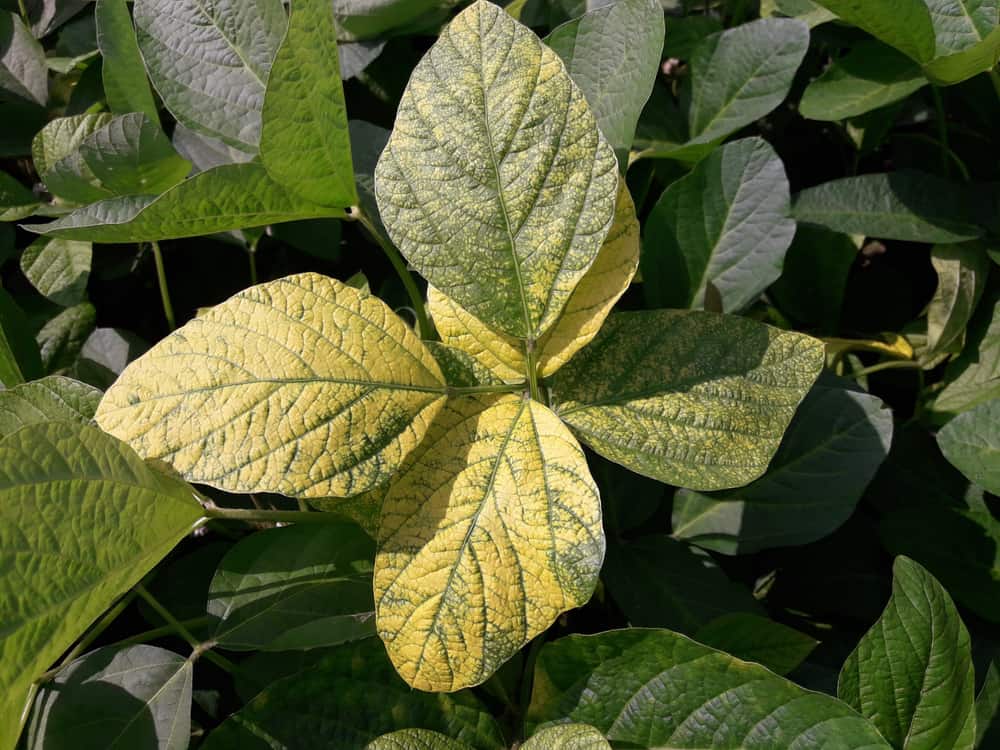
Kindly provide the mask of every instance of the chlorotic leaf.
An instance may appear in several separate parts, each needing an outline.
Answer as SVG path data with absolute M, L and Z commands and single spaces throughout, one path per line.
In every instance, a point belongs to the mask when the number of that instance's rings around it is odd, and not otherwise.
M 30 683 L 51 665 L 100 614 L 158 563 L 180 539 L 189 533 L 203 514 L 188 485 L 148 468 L 130 448 L 94 427 L 61 422 L 26 426 L 0 442 L 0 570 L 4 571 L 0 584 L 0 702 L 0 748 L 13 748 Z M 28 567 L 17 561 L 27 557 L 33 561 Z
M 526 381 L 527 368 L 523 340 L 495 331 L 434 286 L 428 286 L 427 306 L 438 333 L 445 344 L 467 353 L 483 366 L 494 376 L 504 382 L 515 383 Z
M 395 127 L 376 168 L 376 193 L 383 222 L 404 256 L 427 280 L 489 326 L 511 336 L 536 339 L 555 322 L 577 284 L 594 261 L 612 222 L 618 181 L 615 155 L 599 130 L 582 93 L 571 80 L 558 56 L 496 5 L 479 0 L 456 17 L 416 67 L 400 102 Z
M 23 273 L 39 293 L 56 303 L 65 306 L 70 306 L 82 302 L 86 297 L 86 288 L 91 269 L 92 247 L 89 242 L 66 240 L 55 238 L 40 238 L 26 248 L 20 259 L 20 265 Z
M 611 750 L 611 746 L 600 731 L 593 727 L 585 724 L 558 724 L 539 729 L 521 746 L 522 750 Z
M 113 113 L 121 115 L 136 112 L 145 114 L 153 124 L 158 123 L 158 111 L 146 75 L 136 37 L 136 33 L 126 0 L 97 0 L 94 11 L 96 26 L 97 43 L 101 53 L 103 86 L 109 107 Z
M 600 501 L 581 449 L 564 425 L 542 404 L 514 396 L 477 399 L 470 397 L 449 400 L 412 463 L 394 480 L 382 505 L 375 579 L 377 628 L 399 673 L 411 685 L 422 690 L 451 691 L 482 682 L 564 611 L 587 603 L 594 589 L 604 554 Z
M 840 19 L 863 29 L 884 42 L 900 50 L 919 63 L 925 63 L 933 59 L 936 49 L 935 31 L 926 0 L 813 0 L 818 4 L 835 13 Z
M 358 202 L 354 183 L 346 109 L 338 61 L 336 34 L 329 0 L 294 0 L 287 32 L 270 71 L 263 106 L 260 152 L 263 164 L 275 179 L 314 203 L 345 208 Z
M 423 729 L 403 729 L 377 738 L 366 746 L 364 750 L 471 750 L 470 746 L 437 732 Z
M 974 676 L 969 635 L 948 593 L 934 577 L 918 564 L 906 557 L 897 557 L 893 570 L 893 593 L 886 610 L 844 663 L 838 686 L 838 696 L 869 719 L 892 745 L 903 750 L 935 750 L 946 747 L 958 750 L 972 750 L 975 737 Z
M 61 376 L 49 376 L 0 391 L 0 439 L 27 425 L 48 422 L 69 422 L 86 423 L 92 420 L 101 397 L 101 392 L 89 385 Z
M 545 645 L 538 656 L 528 717 L 529 726 L 551 721 L 589 723 L 616 745 L 635 748 L 672 748 L 698 750 L 705 748 L 739 748 L 743 750 L 790 750 L 807 747 L 828 747 L 843 750 L 886 750 L 890 748 L 871 724 L 837 699 L 805 690 L 758 665 L 747 663 L 670 631 L 635 628 L 587 636 L 573 635 Z
M 1000 419 L 1000 399 L 993 399 L 955 417 L 938 434 L 938 442 L 944 456 L 968 478 L 992 494 L 1000 495 Z
M 703 312 L 661 310 L 623 313 L 610 316 L 596 339 L 555 376 L 551 385 L 556 411 L 594 451 L 638 473 L 683 487 L 718 489 L 744 485 L 764 473 L 797 407 L 824 365 L 823 343 L 804 335 L 780 330 L 746 319 Z
M 379 299 L 317 274 L 307 273 L 248 288 L 177 330 L 129 366 L 104 397 L 96 417 L 102 428 L 130 443 L 142 456 L 167 461 L 187 479 L 235 492 L 276 492 L 297 497 L 349 496 L 375 488 L 388 479 L 423 436 L 444 401 L 445 386 L 438 365 L 413 332 Z
M 745 660 L 760 663 L 777 674 L 786 675 L 800 665 L 818 645 L 818 641 L 790 627 L 756 614 L 746 613 L 730 613 L 721 616 L 699 629 L 693 636 L 697 641 Z
M 962 336 L 983 293 L 991 265 L 989 258 L 980 243 L 962 243 L 936 246 L 931 250 L 931 262 L 938 276 L 938 285 L 928 308 L 927 357 L 945 351 Z

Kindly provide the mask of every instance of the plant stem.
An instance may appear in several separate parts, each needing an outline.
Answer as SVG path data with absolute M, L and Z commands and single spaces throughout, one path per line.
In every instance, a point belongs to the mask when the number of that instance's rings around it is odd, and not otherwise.
M 537 372 L 536 343 L 534 339 L 526 339 L 525 346 L 527 376 L 530 394 L 532 399 L 540 402 L 542 401 Z
M 937 85 L 932 85 L 931 88 L 935 106 L 941 150 L 942 167 L 946 177 L 950 177 L 951 169 L 951 159 L 946 115 L 940 89 Z
M 525 730 L 524 721 L 531 698 L 535 666 L 541 649 L 545 642 L 545 634 L 543 633 L 535 637 L 530 644 L 525 659 L 520 686 L 519 705 L 519 714 L 518 718 L 520 722 L 519 728 L 522 740 L 528 735 Z
M 214 646 L 214 642 L 200 642 L 188 629 L 185 624 L 178 620 L 140 583 L 133 590 L 146 601 L 153 610 L 163 618 L 176 634 L 189 643 L 193 650 L 191 658 L 196 659 L 202 656 L 229 673 L 234 672 L 236 668 L 235 664 L 209 650 Z
M 258 275 L 256 261 L 256 251 L 259 238 L 247 245 L 247 250 L 249 265 L 249 269 L 251 285 L 256 285 L 258 282 Z
M 513 384 L 493 385 L 465 386 L 454 386 L 446 388 L 448 395 L 468 395 L 484 393 L 489 394 L 513 393 L 526 390 L 530 388 L 529 381 Z
M 992 68 L 989 72 L 989 74 L 995 90 L 997 94 L 998 98 L 1000 98 L 1000 66 Z
M 922 365 L 917 362 L 908 360 L 902 361 L 894 361 L 884 362 L 851 372 L 849 376 L 856 378 L 881 371 L 893 369 L 918 369 L 922 370 Z
M 169 624 L 160 627 L 151 629 L 108 645 L 112 647 L 124 647 L 144 643 L 173 634 L 175 630 L 174 626 Z M 194 628 L 210 624 L 216 619 L 209 615 L 202 616 L 180 621 L 180 623 L 187 628 Z
M 25 2 L 25 0 L 18 0 L 18 5 L 20 14 L 23 21 L 25 25 L 30 27 L 30 19 Z
M 329 523 L 338 522 L 337 517 L 333 514 L 309 511 L 285 511 L 267 510 L 233 509 L 214 507 L 207 507 L 204 514 L 210 519 L 221 519 L 237 521 L 258 522 L 307 523 Z
M 152 241 L 152 246 L 163 309 L 168 326 L 172 332 L 176 328 L 176 322 L 167 283 L 161 249 L 157 241 Z

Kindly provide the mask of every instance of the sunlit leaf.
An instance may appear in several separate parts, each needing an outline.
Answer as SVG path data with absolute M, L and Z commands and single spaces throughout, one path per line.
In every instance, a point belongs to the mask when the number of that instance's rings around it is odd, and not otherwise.
M 1000 399 L 994 399 L 981 404 L 951 420 L 938 434 L 938 443 L 945 457 L 969 479 L 993 494 L 1000 495 Z
M 52 301 L 63 306 L 70 306 L 82 302 L 86 297 L 86 288 L 91 269 L 92 249 L 90 242 L 66 240 L 55 238 L 40 238 L 26 248 L 20 259 L 20 265 L 23 273 L 37 290 Z
M 154 124 L 158 122 L 158 113 L 139 50 L 135 30 L 126 0 L 97 0 L 94 11 L 98 46 L 101 53 L 103 86 L 110 110 L 119 115 L 135 112 L 144 113 Z
M 86 384 L 60 376 L 50 376 L 16 386 L 0 391 L 0 439 L 27 425 L 48 422 L 68 422 L 87 423 L 92 419 L 101 397 L 100 391 Z

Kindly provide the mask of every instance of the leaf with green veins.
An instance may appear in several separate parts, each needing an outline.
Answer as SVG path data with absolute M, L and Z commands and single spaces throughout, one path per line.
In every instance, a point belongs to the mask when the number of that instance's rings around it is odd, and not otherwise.
M 833 12 L 842 20 L 859 27 L 884 42 L 898 49 L 919 63 L 928 63 L 934 58 L 936 46 L 935 32 L 927 0 L 813 0 L 818 4 Z
M 287 32 L 272 66 L 263 105 L 260 151 L 262 163 L 276 180 L 314 203 L 345 208 L 358 202 L 354 185 L 346 109 L 339 68 L 335 29 L 329 0 L 294 0 Z
M 32 159 L 36 170 L 43 180 L 56 163 L 75 152 L 86 137 L 109 123 L 114 118 L 109 113 L 87 114 L 57 118 L 49 122 L 32 140 Z
M 91 421 L 101 397 L 100 391 L 84 383 L 60 376 L 48 376 L 37 380 L 21 384 L 5 390 L 0 390 L 0 439 L 27 425 L 48 422 L 70 422 L 87 423 Z
M 1000 291 L 988 290 L 967 330 L 967 338 L 962 353 L 948 365 L 944 377 L 945 386 L 930 405 L 936 419 L 942 420 L 1000 396 Z
M 398 677 L 386 656 L 384 647 L 378 639 L 367 640 L 335 648 L 320 660 L 310 662 L 302 670 L 269 685 L 212 733 L 201 746 L 204 750 L 227 750 L 238 747 L 242 750 L 291 750 L 304 747 L 336 748 L 340 750 L 363 750 L 367 744 L 381 735 L 400 729 L 423 729 L 442 733 L 477 750 L 502 750 L 508 747 L 493 717 L 470 691 L 447 694 L 430 694 L 413 690 Z
M 812 28 L 832 20 L 836 19 L 836 14 L 817 4 L 817 0 L 761 0 L 761 17 L 768 17 L 779 14 L 788 17 L 797 18 L 805 22 Z
M 956 750 L 972 750 L 975 736 L 974 677 L 969 635 L 948 593 L 933 576 L 912 560 L 901 556 L 896 559 L 893 570 L 893 595 L 884 613 L 847 659 L 842 669 L 838 686 L 838 696 L 870 720 L 894 748 L 902 750 L 937 750 L 945 747 Z
M 31 328 L 24 313 L 9 294 L 0 287 L 0 382 L 4 387 L 9 388 L 41 376 L 43 371 L 39 348 L 31 332 Z
M 945 85 L 955 84 L 994 67 L 1000 58 L 1000 3 L 995 0 L 926 0 L 936 38 L 936 58 L 925 65 L 925 71 L 931 79 Z
M 179 122 L 194 130 L 219 139 L 232 146 L 252 152 L 256 151 L 260 139 L 261 113 L 268 74 L 286 28 L 286 18 L 281 0 L 221 0 L 208 4 L 195 0 L 135 0 L 134 19 L 139 47 L 149 76 L 167 108 Z
M 822 121 L 834 121 L 858 116 L 904 99 L 928 83 L 919 64 L 895 49 L 876 40 L 865 40 L 855 44 L 845 56 L 834 61 L 820 77 L 810 83 L 803 94 L 799 110 L 805 118 Z
M 805 544 L 829 535 L 850 517 L 869 482 L 889 452 L 893 430 L 892 413 L 879 398 L 831 379 L 821 379 L 805 398 L 782 439 L 781 444 L 765 475 L 745 487 L 711 495 L 683 489 L 674 496 L 673 529 L 676 537 L 723 554 L 744 554 L 769 548 Z
M 556 28 L 544 41 L 563 60 L 570 75 L 584 93 L 601 131 L 615 150 L 621 169 L 625 169 L 637 122 L 655 81 L 664 42 L 664 13 L 660 3 L 654 0 L 622 0 L 591 11 Z
M 0 714 L 9 719 L 0 724 L 0 748 L 13 748 L 18 730 L 18 720 L 32 681 L 51 665 L 118 597 L 134 585 L 191 531 L 203 514 L 189 485 L 150 469 L 129 447 L 94 427 L 61 422 L 26 426 L 0 442 L 0 569 L 7 571 L 0 581 L 0 656 Z M 27 554 L 34 563 L 28 567 L 17 562 Z
M 51 223 L 29 225 L 24 227 L 39 234 L 104 243 L 142 242 L 195 236 L 287 221 L 343 215 L 343 211 L 309 203 L 289 193 L 287 189 L 274 181 L 259 163 L 223 165 L 201 172 L 158 196 L 126 196 L 107 199 L 79 209 Z
M 963 335 L 984 291 L 991 264 L 981 243 L 962 243 L 935 246 L 931 252 L 931 262 L 938 276 L 938 285 L 927 311 L 928 325 L 927 358 L 944 351 Z
M 798 405 L 824 366 L 824 344 L 808 336 L 776 329 L 750 320 L 704 312 L 662 310 L 620 313 L 610 316 L 596 339 L 556 375 L 551 385 L 556 411 L 593 450 L 635 472 L 676 485 L 704 489 L 720 489 L 743 485 L 764 473 Z
M 611 750 L 611 746 L 600 731 L 594 727 L 584 724 L 559 724 L 541 728 L 537 731 L 521 746 L 521 750 Z
M 10 175 L 5 172 L 0 171 L 0 221 L 6 222 L 17 221 L 33 214 L 40 204 L 39 200 L 30 189 L 24 186 Z
M 75 362 L 85 341 L 94 329 L 96 324 L 96 311 L 93 305 L 85 302 L 66 308 L 46 323 L 37 334 L 36 338 L 39 348 L 43 367 L 46 373 L 58 373 L 72 366 Z
M 212 638 L 226 649 L 276 651 L 314 648 L 333 645 L 373 635 L 375 631 L 371 577 L 375 549 L 372 540 L 355 525 L 331 523 L 322 525 L 304 524 L 258 532 L 238 542 L 219 563 L 209 589 L 208 613 L 219 618 Z
M 178 123 L 174 129 L 172 137 L 172 144 L 178 153 L 193 164 L 195 174 L 223 165 L 247 163 L 256 159 L 257 155 L 248 153 L 230 146 L 217 139 L 194 131 Z
M 234 492 L 276 492 L 297 497 L 352 496 L 384 484 L 422 438 L 445 399 L 445 383 L 436 362 L 411 329 L 378 298 L 317 274 L 306 273 L 251 287 L 184 325 L 130 365 L 106 394 L 96 415 L 100 426 L 128 442 L 144 457 L 165 460 L 187 479 Z M 274 356 L 281 351 L 295 352 L 295 356 Z
M 665 535 L 649 535 L 634 541 L 609 543 L 607 557 L 602 574 L 608 592 L 627 618 L 630 625 L 640 627 L 666 627 L 691 635 L 717 618 L 730 612 L 765 613 L 748 589 L 730 580 L 709 555 Z
M 144 113 L 152 123 L 158 123 L 158 111 L 146 75 L 136 37 L 136 33 L 126 0 L 97 0 L 94 10 L 97 41 L 102 60 L 102 80 L 109 108 L 112 112 L 119 115 L 135 112 Z
M 724 312 L 735 312 L 749 305 L 780 275 L 783 259 L 795 233 L 795 223 L 789 216 L 790 190 L 782 161 L 767 142 L 754 137 L 729 143 L 699 162 L 692 172 L 670 185 L 653 208 L 645 224 L 643 263 L 643 290 L 648 303 L 658 307 L 702 307 L 707 285 L 711 284 L 720 292 Z
M 969 479 L 993 494 L 1000 495 L 1000 413 L 1000 399 L 994 399 L 981 404 L 951 420 L 938 434 L 937 439 L 942 452 L 951 464 L 960 470 Z
M 450 399 L 411 461 L 391 485 L 382 506 L 375 577 L 377 627 L 398 672 L 413 687 L 424 690 L 451 691 L 481 683 L 564 611 L 584 605 L 593 593 L 604 554 L 600 501 L 580 446 L 556 416 L 538 402 L 511 396 Z
M 36 698 L 26 737 L 26 750 L 97 746 L 115 750 L 126 750 L 155 746 L 162 750 L 186 750 L 190 739 L 190 721 L 194 662 L 170 651 L 146 644 L 121 647 L 108 646 L 88 653 L 61 669 L 52 681 L 41 688 Z
M 746 663 L 667 630 L 627 629 L 587 636 L 573 635 L 545 645 L 538 656 L 528 717 L 529 727 L 548 721 L 581 722 L 594 726 L 614 744 L 636 748 L 740 748 L 744 750 L 790 750 L 805 747 L 835 747 L 839 750 L 890 750 L 873 726 L 843 703 L 831 697 L 806 690 L 754 664 Z
M 0 91 L 21 100 L 44 107 L 48 100 L 48 74 L 44 50 L 16 14 L 0 10 L 0 39 L 3 43 L 0 49 Z
M 375 194 L 375 172 L 378 160 L 389 138 L 389 131 L 376 125 L 361 120 L 351 120 L 348 125 L 351 142 L 351 150 L 356 187 L 358 194 L 358 204 L 361 210 L 372 223 L 377 231 L 389 242 L 388 235 L 380 217 Z
M 392 239 L 413 266 L 430 282 L 490 327 L 519 338 L 537 338 L 553 325 L 579 281 L 593 263 L 612 222 L 618 181 L 614 152 L 600 132 L 583 95 L 570 78 L 558 56 L 528 30 L 493 4 L 480 0 L 454 18 L 415 69 L 399 105 L 395 127 L 376 168 L 375 183 L 381 217 Z
M 837 232 L 904 241 L 946 243 L 975 239 L 983 234 L 983 229 L 978 225 L 964 190 L 958 186 L 929 174 L 908 170 L 837 179 L 802 191 L 793 196 L 792 215 L 798 222 L 821 226 Z
M 64 306 L 70 306 L 82 302 L 86 297 L 86 289 L 91 269 L 92 247 L 89 242 L 66 240 L 55 238 L 39 238 L 26 249 L 20 258 L 20 266 L 25 276 L 41 294 L 57 304 Z
M 699 629 L 692 637 L 699 642 L 747 661 L 759 663 L 779 675 L 785 675 L 798 667 L 818 645 L 819 641 L 781 623 L 755 614 L 745 613 L 729 613 L 721 616 Z
M 438 732 L 422 729 L 403 729 L 378 737 L 365 746 L 365 750 L 471 750 L 470 746 Z

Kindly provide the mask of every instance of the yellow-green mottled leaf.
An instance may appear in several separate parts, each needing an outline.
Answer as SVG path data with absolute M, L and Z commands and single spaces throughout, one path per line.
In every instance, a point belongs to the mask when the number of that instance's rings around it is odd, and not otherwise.
M 471 750 L 471 746 L 440 733 L 424 729 L 404 729 L 380 736 L 368 744 L 364 750 Z
M 639 259 L 639 227 L 632 198 L 623 179 L 619 188 L 615 220 L 594 263 L 574 290 L 556 324 L 545 333 L 537 342 L 539 374 L 545 378 L 553 373 L 595 337 L 616 302 L 627 289 L 637 270 Z M 444 342 L 472 355 L 496 376 L 506 382 L 520 382 L 526 378 L 525 345 L 523 340 L 494 331 L 437 289 L 430 287 L 428 295 L 428 303 L 438 331 Z
M 592 594 L 604 554 L 600 499 L 579 444 L 555 415 L 539 403 L 514 396 L 455 398 L 446 404 L 411 463 L 394 481 L 382 506 L 375 578 L 377 628 L 398 671 L 411 686 L 426 690 L 450 691 L 482 682 L 561 613 L 585 603 Z
M 641 474 L 683 487 L 721 489 L 744 485 L 764 473 L 795 411 L 824 365 L 824 347 L 820 341 L 799 333 L 784 331 L 744 318 L 697 311 L 658 310 L 612 314 L 594 342 L 557 375 L 551 386 L 557 413 L 597 452 Z
M 584 724 L 561 724 L 541 728 L 522 746 L 522 750 L 611 750 L 611 746 L 601 732 L 592 726 Z
M 411 330 L 381 300 L 335 280 L 308 272 L 249 288 L 186 324 L 130 365 L 104 397 L 96 415 L 101 427 L 130 443 L 143 457 L 163 459 L 188 479 L 235 492 L 270 491 L 299 497 L 348 496 L 369 490 L 386 481 L 419 442 L 444 400 L 444 380 L 434 359 Z
M 415 69 L 399 105 L 395 126 L 375 172 L 376 194 L 383 222 L 394 242 L 423 277 L 489 326 L 514 337 L 537 338 L 555 322 L 575 287 L 593 263 L 612 222 L 618 178 L 616 157 L 559 57 L 526 28 L 493 4 L 480 0 L 457 16 Z

